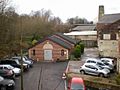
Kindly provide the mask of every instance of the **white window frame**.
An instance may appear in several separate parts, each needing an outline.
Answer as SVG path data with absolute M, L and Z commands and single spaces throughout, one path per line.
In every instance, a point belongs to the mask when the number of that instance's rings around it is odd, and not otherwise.
M 110 34 L 103 34 L 103 39 L 106 40 L 110 40 Z

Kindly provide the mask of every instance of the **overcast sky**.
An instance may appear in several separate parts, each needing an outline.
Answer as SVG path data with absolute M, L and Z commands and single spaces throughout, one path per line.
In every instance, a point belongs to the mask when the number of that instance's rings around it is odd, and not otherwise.
M 120 13 L 120 0 L 13 0 L 13 5 L 17 8 L 17 12 L 21 14 L 25 13 L 28 14 L 32 11 L 31 10 L 35 11 L 40 10 L 43 8 L 46 10 L 51 10 L 53 15 L 54 16 L 59 17 L 63 20 L 61 21 L 65 21 L 69 18 L 76 17 L 74 16 L 79 16 L 81 18 L 85 18 L 90 21 L 96 21 L 98 14 L 98 6 L 100 5 L 104 5 L 105 10 L 105 14 Z

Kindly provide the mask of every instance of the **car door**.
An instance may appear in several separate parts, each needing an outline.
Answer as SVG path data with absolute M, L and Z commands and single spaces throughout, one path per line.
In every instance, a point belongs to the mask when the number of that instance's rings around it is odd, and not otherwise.
M 85 72 L 88 74 L 92 74 L 94 72 L 90 65 L 85 65 L 86 69 L 85 67 Z
M 97 75 L 97 69 L 92 65 L 87 66 L 89 67 L 88 74 Z
M 6 73 L 3 69 L 3 67 L 0 67 L 0 76 L 4 76 L 2 77 L 6 76 Z

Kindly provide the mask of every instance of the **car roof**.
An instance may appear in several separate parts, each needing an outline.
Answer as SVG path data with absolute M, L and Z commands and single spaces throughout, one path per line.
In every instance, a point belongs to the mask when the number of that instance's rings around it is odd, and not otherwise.
M 102 61 L 103 59 L 106 60 L 113 60 L 115 59 L 107 58 L 101 58 Z
M 0 66 L 10 66 L 12 65 L 6 64 L 1 64 Z
M 83 85 L 84 82 L 82 78 L 78 77 L 72 77 L 72 78 L 71 82 L 76 83 L 82 83 Z

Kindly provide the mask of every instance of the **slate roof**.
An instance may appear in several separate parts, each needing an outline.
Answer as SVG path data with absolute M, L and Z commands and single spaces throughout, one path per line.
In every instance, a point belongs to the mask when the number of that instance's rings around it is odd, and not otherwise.
M 29 48 L 29 49 L 34 47 L 35 46 L 45 41 L 46 40 L 50 40 L 54 42 L 55 43 L 60 44 L 58 45 L 62 46 L 67 49 L 71 49 L 71 45 L 66 42 L 65 41 L 60 39 L 61 38 L 58 38 L 53 35 L 48 37 L 47 37 L 39 41 L 34 45 Z
M 117 14 L 106 14 L 103 16 L 102 16 L 98 22 L 99 23 L 109 23 L 107 24 L 112 23 L 113 23 L 119 20 L 120 20 L 120 13 L 115 13 Z
M 71 29 L 71 31 L 94 31 L 96 27 L 96 25 L 94 24 L 81 24 L 77 26 L 76 27 Z
M 55 37 L 56 36 L 52 36 L 47 38 L 58 44 L 64 47 L 65 48 L 70 49 L 71 47 L 71 45 L 70 45 L 64 41 L 59 38 Z
M 78 42 L 76 40 L 69 37 L 61 33 L 56 33 L 56 35 L 68 41 L 73 44 L 76 44 Z

